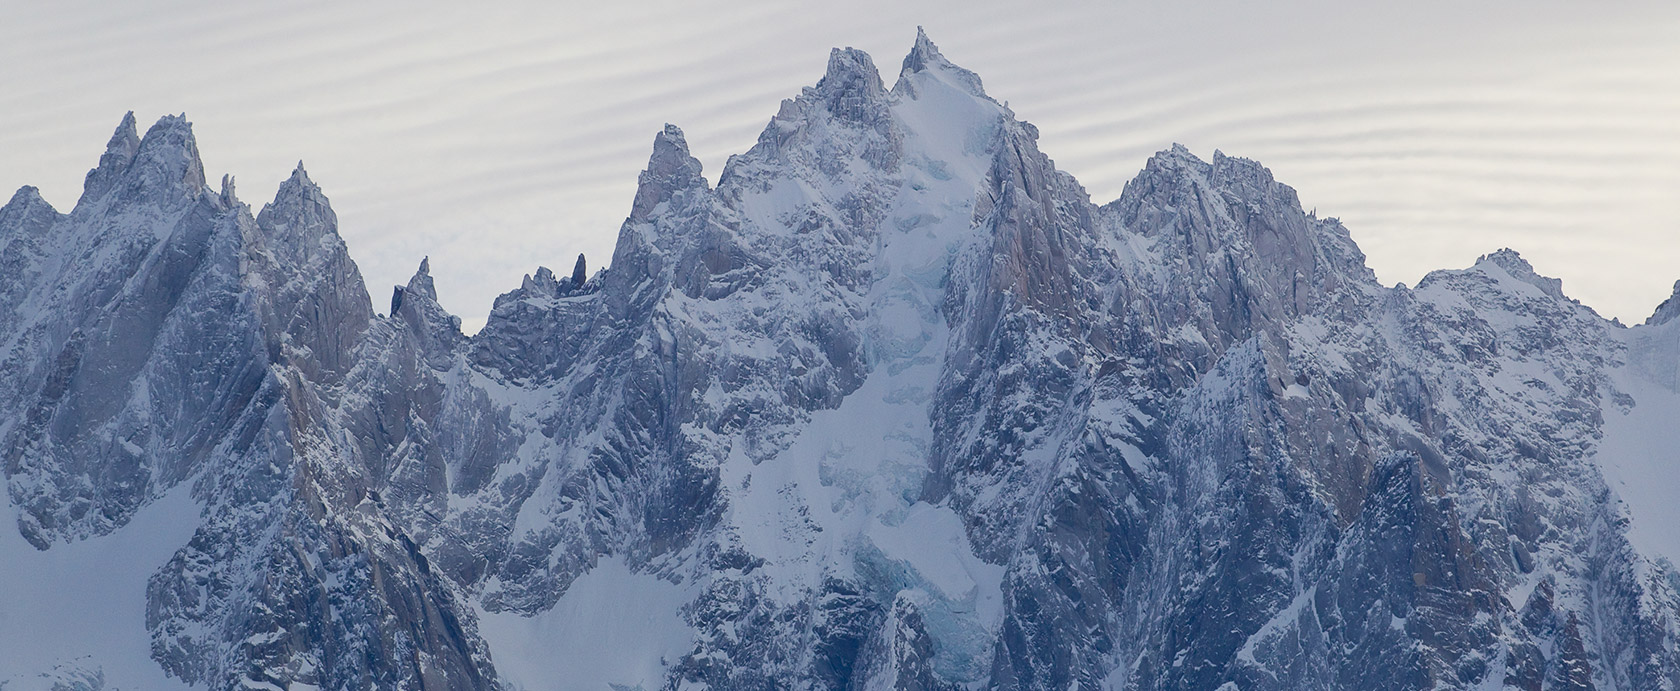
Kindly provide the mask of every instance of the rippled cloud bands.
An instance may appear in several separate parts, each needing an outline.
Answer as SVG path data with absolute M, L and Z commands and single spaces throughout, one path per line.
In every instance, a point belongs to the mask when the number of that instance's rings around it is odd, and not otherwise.
M 1042 130 L 1042 149 L 1082 181 L 1098 203 L 1114 198 L 1151 153 L 1180 141 L 1205 158 L 1215 149 L 1264 162 L 1321 214 L 1344 220 L 1382 279 L 1412 283 L 1430 269 L 1466 266 L 1479 254 L 1511 245 L 1587 305 L 1631 323 L 1644 319 L 1680 276 L 1680 13 L 1675 3 L 1415 3 L 1379 9 L 1294 1 L 1256 6 L 1232 2 L 1059 4 L 1053 8 L 965 3 L 667 3 L 585 8 L 556 3 L 486 9 L 458 3 L 417 9 L 411 4 L 12 3 L 0 33 L 0 187 L 34 184 L 61 210 L 72 205 L 114 124 L 129 109 L 143 120 L 183 110 L 193 120 L 208 173 L 235 173 L 246 201 L 259 208 L 300 157 L 333 200 L 343 232 L 372 287 L 400 283 L 428 253 L 443 301 L 474 329 L 495 298 L 540 264 L 565 269 L 579 251 L 604 265 L 655 133 L 666 121 L 680 125 L 713 180 L 728 156 L 748 148 L 781 101 L 820 77 L 830 46 L 852 45 L 872 52 L 889 82 L 920 24 L 953 60 L 981 74 L 991 93 Z

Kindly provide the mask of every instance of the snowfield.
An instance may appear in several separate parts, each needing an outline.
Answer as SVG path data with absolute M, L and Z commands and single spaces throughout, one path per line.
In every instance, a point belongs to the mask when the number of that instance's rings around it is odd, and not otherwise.
M 189 538 L 199 523 L 199 507 L 185 487 L 179 487 L 137 513 L 121 531 L 39 551 L 23 540 L 15 530 L 0 531 L 0 583 L 5 585 L 0 602 L 0 686 L 7 691 L 45 691 L 66 680 L 102 679 L 108 689 L 169 689 L 186 687 L 178 680 L 169 678 L 151 658 L 150 637 L 145 627 L 147 579 Z M 0 514 L 7 526 L 16 525 L 16 515 L 8 500 Z

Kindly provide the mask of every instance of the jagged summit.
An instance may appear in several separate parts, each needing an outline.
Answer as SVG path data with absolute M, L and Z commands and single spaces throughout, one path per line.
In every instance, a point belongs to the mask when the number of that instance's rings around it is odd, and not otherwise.
M 166 185 L 184 194 L 194 194 L 206 187 L 205 173 L 191 126 L 184 113 L 179 115 L 164 115 L 152 126 L 141 140 L 130 167 L 131 171 L 137 171 L 148 184 Z
M 1661 303 L 1650 317 L 1644 323 L 1653 326 L 1664 324 L 1680 317 L 1680 281 L 1676 281 L 1670 296 Z
M 915 39 L 911 50 L 906 56 L 902 63 L 903 70 L 913 72 L 928 68 L 930 62 L 949 64 L 929 37 L 922 26 L 918 26 Z
M 437 299 L 434 283 L 429 271 L 429 255 L 422 259 L 415 273 L 411 278 L 406 287 L 406 292 L 411 295 L 420 295 L 434 301 Z
M 1169 148 L 1154 153 L 1146 160 L 1144 168 L 1146 175 L 1152 172 L 1161 172 L 1185 169 L 1196 170 L 1205 170 L 1210 168 L 1209 164 L 1193 153 L 1183 144 L 1174 142 Z M 1139 178 L 1134 178 L 1134 182 Z
M 191 126 L 184 114 L 163 116 L 141 137 L 136 135 L 135 121 L 132 110 L 122 119 L 95 168 L 88 173 L 78 207 L 103 197 L 120 188 L 131 191 L 124 193 L 136 198 L 154 198 L 179 203 L 195 196 L 206 189 L 205 175 Z
M 259 236 L 249 239 L 253 246 L 260 245 L 264 256 L 274 262 L 267 281 L 279 288 L 277 300 L 280 305 L 310 304 L 310 320 L 332 324 L 334 332 L 361 335 L 373 315 L 373 303 L 361 274 L 339 234 L 337 216 L 324 192 L 308 176 L 301 164 L 280 184 L 272 201 L 264 205 L 255 218 Z M 293 342 L 309 344 L 327 372 L 339 373 L 350 364 L 347 357 L 338 357 L 352 346 L 355 338 L 342 334 L 323 343 L 312 343 L 304 334 L 296 334 Z
M 864 51 L 849 47 L 832 49 L 826 71 L 815 87 L 815 92 L 828 111 L 837 118 L 870 127 L 879 126 L 886 117 L 886 90 L 871 57 Z
M 535 295 L 543 297 L 553 297 L 558 294 L 559 284 L 553 272 L 545 266 L 539 266 L 534 274 L 528 274 L 523 277 L 520 291 L 526 294 Z
M 1497 267 L 1513 278 L 1534 286 L 1549 296 L 1560 299 L 1568 299 L 1563 292 L 1561 279 L 1542 276 L 1535 271 L 1532 265 L 1515 250 L 1510 248 L 1502 248 L 1478 258 L 1475 265 L 1479 267 L 1486 266 L 1493 266 Z
M 461 318 L 450 313 L 439 304 L 433 278 L 430 274 L 428 257 L 423 258 L 416 272 L 406 285 L 394 287 L 391 308 L 391 316 L 393 320 L 404 325 L 416 348 L 416 355 L 436 371 L 448 369 L 458 350 L 467 340 L 461 331 Z
M 659 134 L 656 143 L 656 152 L 661 141 L 667 143 L 684 154 L 689 153 L 684 134 L 680 127 L 670 123 L 666 123 Z
M 31 185 L 23 185 L 15 192 L 5 206 L 10 207 L 15 205 L 20 206 L 27 204 L 34 204 L 37 200 L 46 201 L 41 196 L 38 188 Z
M 19 188 L 5 205 L 0 207 L 0 252 L 4 252 L 4 245 L 13 235 L 25 232 L 31 228 L 39 230 L 50 226 L 61 214 L 42 197 L 36 187 L 27 185 Z
M 1245 194 L 1273 198 L 1284 207 L 1295 210 L 1300 208 L 1298 196 L 1293 188 L 1276 182 L 1270 170 L 1258 162 L 1245 158 L 1229 156 L 1216 148 L 1210 160 L 1203 160 L 1183 144 L 1174 143 L 1171 147 L 1155 153 L 1146 161 L 1143 171 L 1126 185 L 1128 189 L 1135 185 L 1185 184 L 1204 185 L 1239 191 Z
M 289 177 L 280 184 L 273 200 L 263 206 L 256 218 L 258 225 L 270 233 L 289 238 L 285 243 L 301 246 L 313 240 L 317 245 L 321 236 L 337 236 L 337 216 L 324 192 L 309 177 L 300 161 Z
M 299 198 L 308 197 L 312 198 L 323 194 L 321 188 L 311 179 L 301 159 L 288 177 L 281 184 L 277 191 L 276 200 L 284 198 Z
M 140 142 L 133 110 L 124 115 L 109 140 L 105 151 L 101 156 L 96 167 L 89 171 L 85 179 L 82 201 L 90 200 L 104 194 L 128 166 L 139 149 Z
M 682 130 L 674 125 L 666 124 L 661 132 L 656 135 L 648 164 L 639 177 L 639 184 L 630 215 L 631 220 L 645 219 L 658 204 L 669 200 L 672 195 L 682 190 L 695 189 L 703 191 L 710 188 L 703 175 L 700 161 L 691 154 Z
M 978 96 L 986 96 L 981 79 L 977 74 L 952 63 L 944 56 L 922 28 L 918 27 L 915 41 L 911 50 L 904 58 L 898 83 L 892 89 L 896 94 L 902 90 L 914 90 L 907 77 L 916 73 L 928 71 L 936 71 L 971 95 Z
M 1475 263 L 1480 264 L 1486 263 L 1498 266 L 1515 275 L 1534 273 L 1533 266 L 1514 249 L 1507 247 L 1498 249 L 1492 252 L 1479 256 Z
M 121 165 L 126 165 L 127 161 L 132 159 L 133 154 L 137 149 L 140 141 L 137 129 L 137 121 L 134 112 L 131 110 L 126 112 L 119 122 L 107 144 L 106 155 L 111 155 Z
M 814 89 L 832 98 L 856 97 L 865 100 L 875 100 L 885 95 L 885 89 L 871 57 L 866 51 L 849 47 L 831 49 L 824 76 L 818 82 Z
M 139 149 L 140 139 L 137 128 L 137 122 L 133 111 L 128 111 L 119 122 L 107 144 L 106 151 L 102 154 L 98 168 L 108 170 L 119 170 L 127 166 Z
M 437 297 L 433 280 L 429 272 L 429 256 L 424 256 L 415 273 L 405 285 L 394 286 L 390 314 L 394 317 L 401 313 L 405 303 L 417 298 L 423 298 L 428 301 L 435 302 Z
M 571 277 L 571 289 L 581 289 L 588 279 L 586 260 L 584 253 L 580 253 L 577 258 Z
M 236 190 L 235 179 L 232 174 L 224 174 L 221 180 L 219 196 L 225 207 L 231 207 L 239 203 Z

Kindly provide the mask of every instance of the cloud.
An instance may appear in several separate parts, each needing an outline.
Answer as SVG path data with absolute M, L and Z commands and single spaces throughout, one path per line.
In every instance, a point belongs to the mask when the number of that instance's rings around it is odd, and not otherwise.
M 1600 312 L 1638 322 L 1669 292 L 1680 262 L 1680 58 L 1672 48 L 1680 13 L 1672 4 L 1577 7 L 1568 3 L 1428 3 L 1376 8 L 1318 2 L 1076 3 L 1055 6 L 938 2 L 916 5 L 870 3 L 665 3 L 579 8 L 567 3 L 497 6 L 320 3 L 312 6 L 184 3 L 110 7 L 47 2 L 18 8 L 0 31 L 0 152 L 0 186 L 36 185 L 61 209 L 71 204 L 117 117 L 131 108 L 144 118 L 185 110 L 194 122 L 209 171 L 236 173 L 248 202 L 259 206 L 301 157 L 340 211 L 343 232 L 376 295 L 407 278 L 422 255 L 430 254 L 443 302 L 470 326 L 481 322 L 495 296 L 541 264 L 564 269 L 580 251 L 604 265 L 655 133 L 667 121 L 680 124 L 713 180 L 728 156 L 748 148 L 781 101 L 820 77 L 829 46 L 852 45 L 870 51 L 890 79 L 920 23 L 953 60 L 980 73 L 992 93 L 1042 129 L 1042 148 L 1084 183 L 1097 202 L 1112 199 L 1152 152 L 1181 141 L 1205 157 L 1215 148 L 1263 162 L 1321 213 L 1346 221 L 1383 280 L 1415 282 L 1428 269 L 1468 265 L 1479 254 L 1509 244 Z

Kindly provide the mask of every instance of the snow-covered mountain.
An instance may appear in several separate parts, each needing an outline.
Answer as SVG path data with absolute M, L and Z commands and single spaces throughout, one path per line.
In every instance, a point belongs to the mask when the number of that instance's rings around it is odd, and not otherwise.
M 206 182 L 188 122 L 165 116 L 142 137 L 125 117 L 68 215 L 24 187 L 0 211 L 0 443 L 8 524 L 0 543 L 0 689 L 324 688 L 505 689 L 1674 689 L 1680 675 L 1680 290 L 1643 326 L 1605 321 L 1507 249 L 1409 287 L 1380 285 L 1339 222 L 1303 213 L 1294 192 L 1253 161 L 1161 151 L 1114 202 L 1098 206 L 1036 146 L 1036 134 L 920 34 L 889 89 L 866 53 L 836 49 L 820 82 L 784 103 L 751 150 L 732 158 L 712 188 L 675 126 L 658 133 L 609 269 L 561 277 L 539 267 L 470 338 L 438 303 L 426 262 L 377 314 L 324 195 L 300 165 L 260 212 Z

